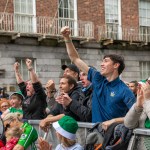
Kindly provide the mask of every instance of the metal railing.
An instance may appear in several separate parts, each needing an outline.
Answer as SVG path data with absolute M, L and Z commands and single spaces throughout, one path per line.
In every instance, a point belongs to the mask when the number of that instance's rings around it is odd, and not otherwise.
M 136 150 L 136 148 L 135 148 L 139 143 L 138 138 L 141 137 L 149 137 L 149 139 L 148 143 L 150 140 L 150 129 L 141 128 L 137 128 L 133 130 L 134 135 L 131 138 L 129 143 L 128 148 L 127 150 Z M 79 143 L 83 146 L 85 145 L 85 141 L 87 136 L 88 130 L 91 129 L 94 125 L 94 123 L 80 122 L 78 122 L 79 129 L 78 130 L 76 134 L 78 143 Z M 55 130 L 52 126 L 49 130 L 47 137 L 46 135 L 46 140 L 53 145 L 53 149 L 55 149 L 55 147 L 59 144 L 59 140 L 58 142 L 55 132 Z M 33 126 L 34 126 L 38 133 L 38 136 L 43 137 L 46 133 L 39 128 L 39 124 L 40 120 L 28 120 L 29 123 Z M 150 144 L 148 144 L 149 146 L 149 150 L 150 148 Z
M 142 42 L 146 43 L 150 42 L 150 29 L 146 27 L 134 28 L 136 27 L 126 27 L 120 26 L 116 24 L 105 24 L 107 25 L 99 26 L 98 27 L 98 39 L 101 40 L 109 39 L 118 40 L 128 41 L 135 42 Z
M 9 32 L 10 32 L 29 33 L 50 35 L 51 36 L 60 36 L 60 29 L 64 26 L 69 26 L 71 29 L 71 35 L 72 37 L 83 38 L 94 38 L 94 26 L 92 22 L 88 21 L 75 20 L 60 18 L 54 18 L 43 16 L 37 16 L 37 17 L 29 15 L 14 14 L 8 13 L 0 13 L 0 31 Z
M 93 127 L 94 124 L 92 123 L 82 122 L 78 122 L 79 129 L 78 130 L 76 134 L 78 143 L 79 143 L 83 146 L 85 145 L 85 141 L 87 134 L 88 130 Z M 48 133 L 46 137 L 46 140 L 53 145 L 53 149 L 57 148 L 55 147 L 59 144 L 59 140 L 58 142 L 56 135 L 55 131 L 56 132 L 54 128 L 51 126 Z M 46 133 L 39 128 L 39 124 L 40 120 L 28 120 L 29 123 L 37 130 L 39 138 L 40 137 L 44 137 L 44 136 Z

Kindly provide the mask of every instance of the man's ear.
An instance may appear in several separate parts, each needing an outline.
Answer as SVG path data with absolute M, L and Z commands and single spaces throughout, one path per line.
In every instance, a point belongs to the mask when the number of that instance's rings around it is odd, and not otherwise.
M 115 69 L 119 67 L 121 65 L 118 63 L 114 63 L 114 67 Z
M 78 79 L 78 73 L 76 71 L 75 74 L 76 79 Z
M 70 90 L 74 88 L 74 84 L 71 84 L 69 88 L 70 88 Z

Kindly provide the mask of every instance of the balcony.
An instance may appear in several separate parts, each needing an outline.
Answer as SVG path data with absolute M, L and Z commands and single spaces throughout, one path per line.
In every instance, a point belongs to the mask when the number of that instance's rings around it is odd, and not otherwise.
M 111 42 L 115 40 L 133 43 L 142 43 L 146 44 L 150 42 L 150 27 L 142 27 L 138 28 L 132 27 L 123 27 L 115 24 L 111 25 L 113 24 L 107 24 L 103 26 L 99 26 L 98 29 L 98 37 L 99 41 L 107 40 L 111 40 Z
M 35 17 L 31 15 L 17 14 L 4 13 L 0 13 L 0 33 L 15 33 L 35 35 L 41 35 L 53 37 L 59 37 L 61 36 L 60 31 L 61 27 L 65 26 L 69 26 L 71 29 L 71 36 L 75 38 L 82 39 L 93 39 L 94 37 L 94 26 L 92 22 L 86 21 L 77 20 L 61 19 L 56 18 L 54 19 L 50 17 L 38 16 L 40 17 Z

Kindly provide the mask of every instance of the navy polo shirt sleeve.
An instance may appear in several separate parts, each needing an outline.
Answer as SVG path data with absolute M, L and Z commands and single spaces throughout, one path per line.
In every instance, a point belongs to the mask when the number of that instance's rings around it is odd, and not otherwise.
M 96 80 L 99 82 L 103 79 L 103 76 L 99 73 L 101 72 L 99 72 L 95 69 L 91 67 L 90 66 L 88 73 L 88 78 L 87 79 L 93 83 L 95 79 Z

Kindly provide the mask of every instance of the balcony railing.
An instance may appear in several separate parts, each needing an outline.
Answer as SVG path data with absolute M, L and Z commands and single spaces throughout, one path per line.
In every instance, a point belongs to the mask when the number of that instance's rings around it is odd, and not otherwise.
M 74 20 L 66 19 L 62 18 L 58 19 L 59 18 L 54 19 L 50 17 L 44 17 L 42 16 L 36 17 L 29 15 L 12 14 L 8 13 L 0 13 L 0 31 L 9 32 L 29 33 L 39 34 L 43 34 L 53 36 L 60 36 L 60 31 L 61 27 L 65 26 L 69 26 L 71 29 L 71 35 L 72 37 L 81 38 L 94 38 L 94 27 L 93 23 L 88 21 Z
M 132 27 L 123 27 L 115 24 L 111 25 L 113 24 L 105 24 L 107 25 L 99 26 L 98 29 L 98 36 L 99 40 L 103 40 L 107 39 L 118 40 L 134 42 L 142 42 L 146 43 L 150 42 L 150 27 L 142 27 L 138 28 Z

